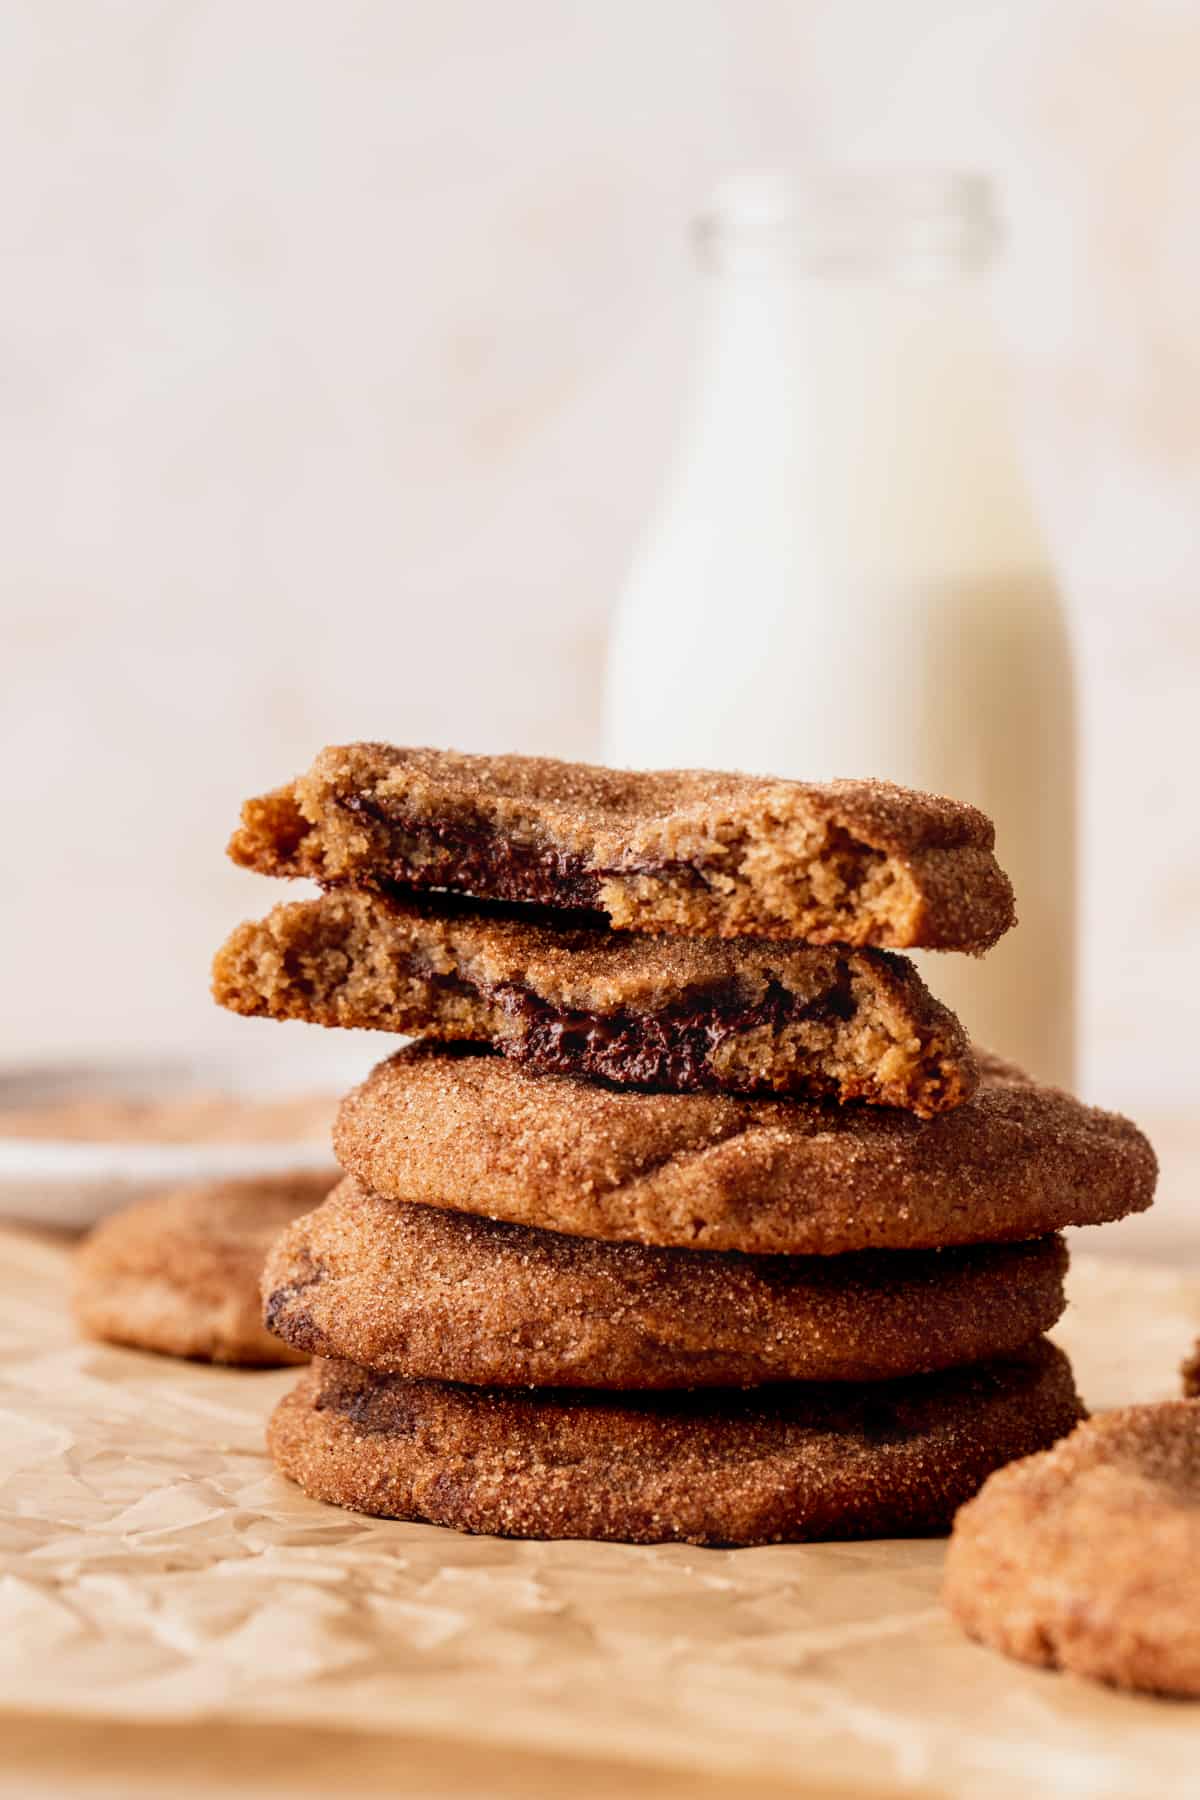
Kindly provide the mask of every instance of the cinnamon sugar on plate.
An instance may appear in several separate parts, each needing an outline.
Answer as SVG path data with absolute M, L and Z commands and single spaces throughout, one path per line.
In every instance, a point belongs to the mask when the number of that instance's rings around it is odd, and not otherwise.
M 163 1098 L 81 1093 L 61 1100 L 0 1108 L 0 1137 L 44 1142 L 232 1145 L 243 1143 L 326 1141 L 338 1103 L 333 1096 L 318 1093 L 242 1100 L 216 1092 L 189 1092 Z

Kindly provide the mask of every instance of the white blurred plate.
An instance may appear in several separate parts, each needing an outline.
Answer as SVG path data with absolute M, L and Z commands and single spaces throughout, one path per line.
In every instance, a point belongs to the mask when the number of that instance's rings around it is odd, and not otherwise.
M 336 1169 L 328 1140 L 303 1137 L 283 1140 L 154 1142 L 38 1136 L 6 1136 L 0 1129 L 0 1217 L 67 1229 L 83 1229 L 122 1205 L 173 1186 L 243 1176 L 284 1174 L 297 1170 Z M 246 1101 L 341 1093 L 364 1076 L 372 1063 L 395 1047 L 396 1041 L 380 1036 L 364 1043 L 365 1034 L 319 1033 L 266 1057 L 152 1055 L 103 1063 L 64 1063 L 0 1067 L 0 1114 L 87 1098 L 142 1101 L 183 1099 L 195 1094 L 213 1094 Z

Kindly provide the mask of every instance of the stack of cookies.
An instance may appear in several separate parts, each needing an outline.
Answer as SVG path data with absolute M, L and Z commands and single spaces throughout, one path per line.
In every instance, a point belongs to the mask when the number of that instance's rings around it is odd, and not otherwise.
M 285 1230 L 269 1254 L 263 1286 L 268 1326 L 315 1362 L 274 1414 L 269 1443 L 277 1466 L 313 1496 L 370 1513 L 518 1536 L 735 1544 L 939 1531 L 995 1467 L 1055 1442 L 1081 1415 L 1068 1361 L 1043 1336 L 1063 1309 L 1064 1226 L 1108 1221 L 1150 1204 L 1155 1159 L 1137 1129 L 976 1052 L 897 949 L 917 946 L 980 953 L 1014 922 L 1011 889 L 993 855 L 991 825 L 973 808 L 876 782 L 802 783 L 707 773 L 627 773 L 528 757 L 481 757 L 363 744 L 326 750 L 304 778 L 247 804 L 231 855 L 264 875 L 313 878 L 325 891 L 237 929 L 215 960 L 215 996 L 237 1012 L 416 1035 L 343 1101 L 333 1143 L 346 1178 L 323 1205 Z

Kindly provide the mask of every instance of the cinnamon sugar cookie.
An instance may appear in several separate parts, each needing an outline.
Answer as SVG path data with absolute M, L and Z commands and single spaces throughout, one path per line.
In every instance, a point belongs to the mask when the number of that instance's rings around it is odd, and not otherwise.
M 259 1286 L 266 1251 L 280 1230 L 324 1198 L 336 1176 L 330 1172 L 238 1180 L 179 1189 L 121 1210 L 99 1224 L 80 1245 L 75 1258 L 73 1302 L 78 1322 L 89 1335 L 128 1346 L 180 1357 L 224 1363 L 266 1366 L 304 1361 L 304 1356 L 267 1331 L 262 1322 Z
M 212 987 L 217 1001 L 239 1013 L 486 1043 L 535 1071 L 570 1073 L 674 1091 L 761 1092 L 897 1105 L 929 1117 L 964 1100 L 977 1084 L 975 1062 L 957 1019 L 930 996 L 910 962 L 885 952 L 648 936 L 473 904 L 400 902 L 371 892 L 339 889 L 312 900 L 277 907 L 265 920 L 240 925 L 216 956 Z
M 1048 1453 L 1033 1456 L 994 1475 L 956 1520 L 946 1565 L 946 1605 L 969 1634 L 1022 1661 L 1061 1668 L 1111 1684 L 1183 1696 L 1200 1696 L 1200 1402 L 1182 1401 L 1120 1409 L 1089 1420 Z
M 499 1056 L 456 1054 L 418 1044 L 381 1063 L 342 1103 L 333 1139 L 340 1163 L 365 1187 L 382 1195 L 592 1238 L 762 1254 L 831 1254 L 868 1249 L 916 1249 L 1044 1236 L 1067 1225 L 1099 1223 L 1149 1206 L 1156 1178 L 1155 1154 L 1135 1126 L 987 1059 L 978 1091 L 962 1105 L 925 1123 L 899 1110 L 617 1089 L 566 1076 L 531 1076 Z
M 620 929 L 723 937 L 751 936 L 898 948 L 917 946 L 982 951 L 1015 922 L 1011 885 L 994 858 L 992 824 L 971 806 L 877 781 L 838 781 L 825 785 L 705 771 L 630 772 L 528 756 L 483 756 L 364 743 L 324 749 L 309 772 L 288 786 L 247 803 L 229 851 L 235 861 L 269 875 L 308 876 L 325 885 L 443 889 L 490 899 L 599 911 Z
M 1073 1426 L 1081 1412 L 1068 1361 L 1042 1340 L 1008 1360 L 907 1380 L 856 1387 L 801 1384 L 762 1390 L 657 1396 L 502 1391 L 370 1374 L 344 1363 L 316 1362 L 278 1406 L 268 1426 L 268 1447 L 277 1467 L 312 1497 L 363 1512 L 512 1537 L 738 1545 L 933 1533 L 947 1529 L 956 1508 L 1002 1463 L 1048 1444 Z
M 1022 1244 L 929 1252 L 869 1252 L 833 1258 L 754 1257 L 591 1241 L 380 1198 L 347 1179 L 318 1209 L 288 1226 L 269 1251 L 262 1287 L 267 1325 L 298 1350 L 350 1362 L 378 1372 L 480 1385 L 630 1389 L 749 1386 L 780 1381 L 872 1381 L 928 1372 L 1013 1352 L 1050 1327 L 1062 1313 L 1066 1249 L 1057 1236 Z

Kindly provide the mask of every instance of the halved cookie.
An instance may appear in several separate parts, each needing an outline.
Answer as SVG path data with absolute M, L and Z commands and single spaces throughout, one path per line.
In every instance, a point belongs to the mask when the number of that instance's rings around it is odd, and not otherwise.
M 764 1092 L 906 1107 L 924 1118 L 962 1102 L 977 1085 L 976 1064 L 958 1020 L 931 997 L 910 962 L 886 952 L 648 936 L 452 902 L 399 902 L 371 892 L 343 889 L 277 908 L 264 920 L 240 925 L 215 958 L 214 997 L 233 1012 L 484 1043 L 535 1071 L 570 1073 L 674 1091 Z
M 873 780 L 819 784 L 707 771 L 632 772 L 530 756 L 486 756 L 362 743 L 324 749 L 306 776 L 246 804 L 229 852 L 235 861 L 269 875 L 309 876 L 326 885 L 440 889 L 483 898 L 604 912 L 616 928 L 688 935 L 798 939 L 816 943 L 983 951 L 1015 922 L 1011 885 L 994 858 L 991 821 L 969 805 Z

